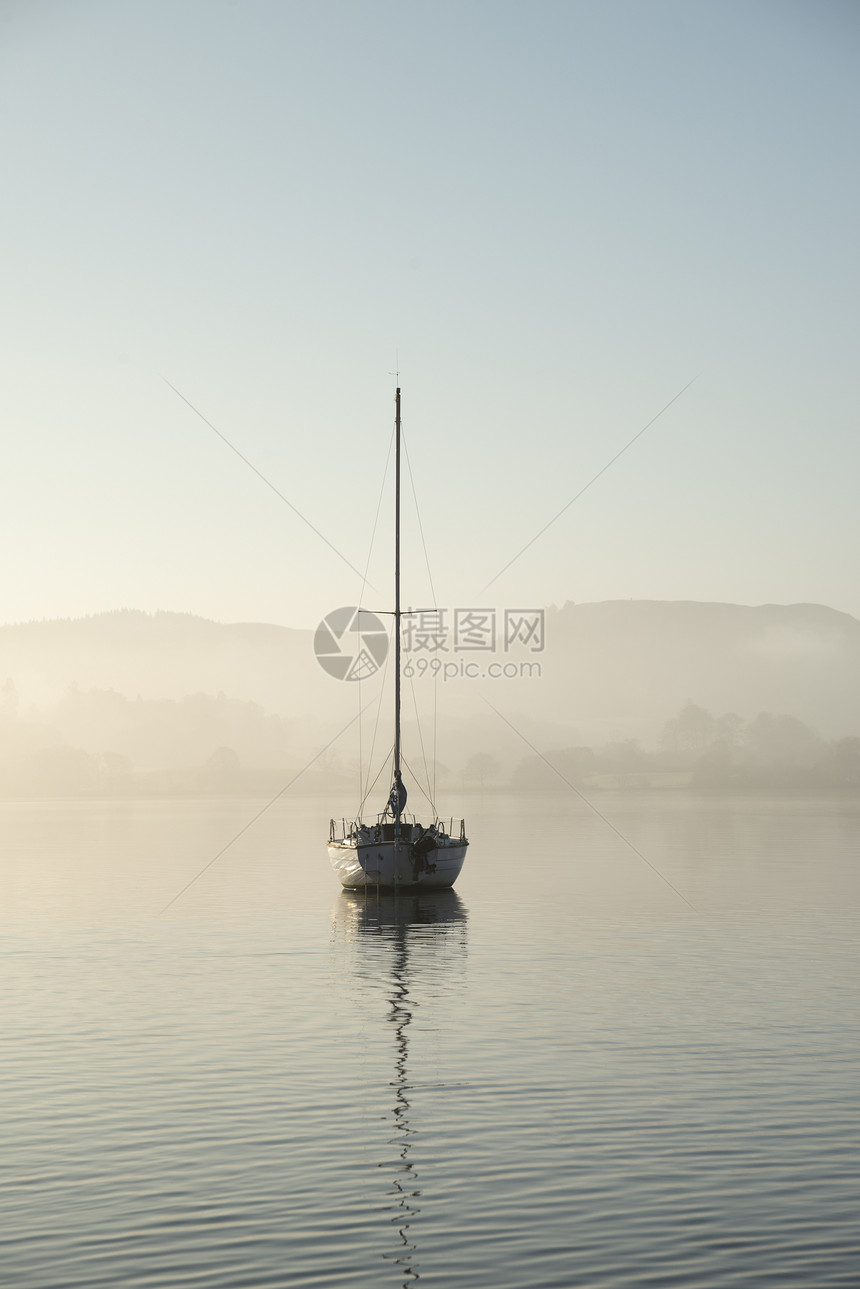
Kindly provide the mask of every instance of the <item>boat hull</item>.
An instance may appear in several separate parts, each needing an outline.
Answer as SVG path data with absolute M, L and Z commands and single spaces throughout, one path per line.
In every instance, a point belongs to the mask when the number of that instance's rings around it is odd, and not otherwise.
M 328 849 L 331 864 L 342 886 L 348 889 L 360 889 L 366 887 L 377 887 L 382 889 L 439 888 L 452 887 L 464 864 L 468 842 L 449 839 L 445 844 L 437 845 L 421 860 L 417 860 L 410 842 L 396 841 L 381 841 L 361 844 L 353 840 L 329 842 Z

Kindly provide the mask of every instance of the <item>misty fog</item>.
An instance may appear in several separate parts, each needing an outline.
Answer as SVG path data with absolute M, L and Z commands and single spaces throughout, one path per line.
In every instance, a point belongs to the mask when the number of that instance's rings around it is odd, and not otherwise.
M 565 782 L 600 789 L 815 785 L 846 790 L 860 784 L 860 700 L 854 680 L 860 660 L 860 622 L 822 606 L 745 606 L 627 601 L 548 609 L 540 650 L 513 647 L 469 655 L 469 675 L 447 641 L 448 682 L 421 669 L 421 649 L 411 653 L 413 679 L 404 683 L 406 761 L 416 783 L 470 790 L 565 791 Z M 270 794 L 300 772 L 305 792 L 336 784 L 358 791 L 372 744 L 375 765 L 386 758 L 389 709 L 384 671 L 360 685 L 332 680 L 313 657 L 313 632 L 264 624 L 219 624 L 187 615 L 126 612 L 0 627 L 0 792 L 7 796 L 142 795 L 179 792 Z M 359 702 L 369 710 L 321 756 L 320 752 L 358 712 Z

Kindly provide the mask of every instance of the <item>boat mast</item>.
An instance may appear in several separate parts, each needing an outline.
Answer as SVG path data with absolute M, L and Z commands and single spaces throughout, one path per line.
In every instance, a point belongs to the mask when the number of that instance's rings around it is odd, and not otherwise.
M 401 695 L 400 691 L 401 675 L 400 541 L 400 454 L 401 432 L 401 391 L 398 385 L 396 392 L 395 449 L 395 611 L 395 731 L 394 754 L 394 775 L 396 799 L 395 816 L 395 836 L 399 836 L 401 807 L 400 775 L 401 767 Z

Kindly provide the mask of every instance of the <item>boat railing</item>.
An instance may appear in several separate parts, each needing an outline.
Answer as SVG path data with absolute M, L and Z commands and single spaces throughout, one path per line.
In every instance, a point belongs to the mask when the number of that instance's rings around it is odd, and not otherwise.
M 360 830 L 366 830 L 370 827 L 361 821 L 344 818 L 339 820 L 332 818 L 330 822 L 330 831 L 329 840 L 332 842 L 357 840 Z M 444 819 L 437 817 L 432 825 L 440 834 L 457 839 L 466 844 L 465 819 L 451 817 Z M 413 814 L 404 811 L 400 818 L 403 823 L 414 825 L 418 822 Z M 377 827 L 381 826 L 386 818 L 386 813 L 377 815 Z
M 330 822 L 330 834 L 329 839 L 331 842 L 342 841 L 346 841 L 356 838 L 360 822 L 343 818 L 339 820 L 332 818 Z
M 439 832 L 444 834 L 451 838 L 456 838 L 461 842 L 465 844 L 467 840 L 465 828 L 465 819 L 449 817 L 448 819 L 441 819 L 437 818 L 434 825 Z
M 407 811 L 402 811 L 400 817 L 402 823 L 414 825 L 418 822 L 414 814 Z M 377 824 L 381 825 L 387 823 L 393 822 L 390 812 L 386 811 L 377 814 Z
M 362 820 L 343 818 L 339 820 L 332 818 L 330 822 L 330 842 L 352 840 L 357 837 L 359 830 L 368 830 L 375 826 L 369 824 Z M 391 824 L 392 820 L 389 812 L 382 812 L 376 815 L 376 827 L 380 827 L 384 824 Z M 401 815 L 401 823 L 414 826 L 418 822 L 414 814 L 404 811 Z

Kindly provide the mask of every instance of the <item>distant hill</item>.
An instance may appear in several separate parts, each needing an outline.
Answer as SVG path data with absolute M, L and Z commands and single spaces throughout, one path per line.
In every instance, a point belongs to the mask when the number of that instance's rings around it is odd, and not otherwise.
M 291 715 L 296 703 L 305 711 L 314 705 L 313 687 L 339 689 L 316 665 L 312 652 L 312 632 L 259 623 L 223 624 L 188 614 L 123 610 L 78 619 L 48 620 L 0 627 L 0 683 L 8 677 L 14 681 L 23 701 L 41 704 L 57 700 L 73 683 L 81 689 L 112 689 L 130 698 L 178 698 L 202 692 L 259 703 L 271 711 Z
M 860 622 L 849 615 L 815 604 L 748 606 L 717 603 L 641 601 L 613 601 L 593 604 L 570 604 L 550 613 L 547 623 L 547 697 L 552 696 L 556 720 L 563 714 L 587 732 L 596 729 L 646 738 L 689 699 L 718 715 L 733 711 L 748 719 L 762 711 L 793 714 L 829 738 L 860 732 Z
M 849 615 L 818 605 L 745 606 L 691 602 L 617 601 L 591 604 L 569 604 L 547 611 L 545 651 L 504 656 L 541 663 L 542 677 L 495 681 L 460 679 L 439 686 L 439 701 L 466 752 L 509 738 L 482 700 L 481 694 L 533 736 L 569 744 L 635 737 L 652 744 L 665 722 L 689 699 L 717 715 L 734 711 L 747 720 L 762 711 L 791 714 L 816 728 L 827 739 L 860 732 L 860 622 Z M 357 687 L 334 680 L 323 672 L 313 656 L 313 632 L 257 623 L 222 624 L 183 614 L 122 611 L 75 620 L 45 621 L 0 627 L 0 684 L 11 679 L 22 706 L 55 704 L 74 683 L 80 689 L 114 690 L 130 699 L 177 699 L 199 692 L 256 704 L 285 719 L 342 724 L 357 708 Z M 421 702 L 431 693 L 427 678 L 414 684 Z

